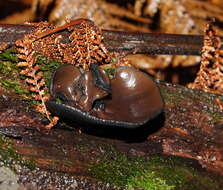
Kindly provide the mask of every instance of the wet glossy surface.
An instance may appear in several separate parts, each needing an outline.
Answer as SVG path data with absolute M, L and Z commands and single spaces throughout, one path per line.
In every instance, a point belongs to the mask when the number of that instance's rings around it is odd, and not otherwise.
M 59 70 L 58 68 L 53 75 L 51 81 L 50 91 L 54 96 L 59 97 L 64 100 L 72 100 L 77 101 L 81 96 L 81 92 L 79 92 L 75 89 L 78 88 L 78 81 L 79 81 L 81 77 L 81 73 L 79 69 L 70 65 L 62 65 Z
M 96 81 L 94 76 L 92 72 L 87 72 L 83 73 L 77 68 L 72 65 L 63 65 L 58 69 L 56 70 L 52 77 L 52 82 L 50 88 L 51 93 L 55 97 L 59 97 L 66 102 L 70 102 L 68 104 L 79 108 L 83 110 L 84 111 L 89 111 L 91 110 L 93 106 L 93 102 L 97 99 L 102 98 L 108 94 L 107 92 L 96 85 L 95 86 Z M 104 72 L 103 74 L 104 79 L 105 81 Z
M 163 111 L 164 104 L 159 89 L 155 83 L 147 74 L 130 67 L 118 67 L 115 72 L 113 79 L 110 80 L 104 71 L 95 66 L 91 67 L 90 71 L 81 73 L 78 69 L 71 65 L 65 65 L 57 69 L 52 77 L 51 92 L 55 97 L 64 97 L 64 104 L 58 103 L 51 101 L 47 102 L 48 109 L 55 114 L 66 118 L 84 123 L 96 125 L 105 125 L 112 126 L 112 125 L 124 127 L 135 127 L 144 125 L 151 119 Z
M 142 122 L 149 119 L 158 113 L 163 107 L 163 101 L 160 94 L 159 90 L 154 81 L 146 74 L 135 69 L 128 67 L 118 67 L 116 70 L 115 76 L 113 80 L 111 80 L 112 95 L 111 99 L 104 101 L 105 106 L 104 110 L 97 111 L 96 115 L 101 118 L 111 120 L 124 121 L 136 123 L 138 122 Z

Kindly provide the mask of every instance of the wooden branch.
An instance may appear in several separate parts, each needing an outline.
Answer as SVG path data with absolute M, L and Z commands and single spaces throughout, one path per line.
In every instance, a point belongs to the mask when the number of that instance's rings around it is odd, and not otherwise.
M 163 54 L 184 55 L 200 55 L 201 50 L 203 43 L 203 36 L 199 35 L 192 35 L 170 34 L 143 33 L 131 32 L 123 32 L 117 31 L 103 30 L 102 33 L 104 38 L 103 43 L 104 41 L 105 46 L 109 51 L 113 51 L 118 52 L 125 54 L 134 54 L 138 53 L 147 54 Z M 0 24 L 0 42 L 5 42 L 10 45 L 14 45 L 15 40 L 19 39 L 25 34 L 30 32 L 34 30 L 34 26 L 28 25 L 20 25 Z M 61 32 L 69 36 L 69 34 L 66 30 Z
M 20 38 L 21 38 L 26 34 L 32 32 L 34 29 L 34 27 L 30 25 L 20 25 L 4 24 L 0 24 L 0 42 L 4 42 L 9 44 L 10 46 L 14 45 L 15 41 Z
M 200 55 L 201 50 L 203 42 L 203 37 L 198 35 L 187 35 L 167 34 L 145 33 L 133 33 L 127 32 L 113 31 L 103 30 L 104 42 L 105 46 L 109 51 L 113 51 L 122 52 L 126 54 L 155 54 L 162 55 L 166 54 L 181 55 Z

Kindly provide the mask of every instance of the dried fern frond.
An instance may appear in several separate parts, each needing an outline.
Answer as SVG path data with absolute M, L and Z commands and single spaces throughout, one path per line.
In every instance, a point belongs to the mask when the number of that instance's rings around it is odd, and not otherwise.
M 33 51 L 35 51 L 37 55 L 43 56 L 50 60 L 55 59 L 60 60 L 64 63 L 74 64 L 76 66 L 81 67 L 86 70 L 89 68 L 89 64 L 94 63 L 98 63 L 102 64 L 109 63 L 111 59 L 111 57 L 109 53 L 106 49 L 102 42 L 103 39 L 101 31 L 92 21 L 85 19 L 77 19 L 57 28 L 56 27 L 44 22 L 37 24 L 37 29 L 32 33 L 25 36 L 32 44 Z M 69 38 L 65 35 L 61 35 L 57 32 L 63 30 L 67 30 L 70 34 Z M 24 50 L 20 50 L 22 54 L 25 50 Z
M 223 50 L 221 50 L 221 40 L 214 29 L 213 28 L 211 24 L 208 24 L 205 30 L 204 43 L 202 50 L 202 59 L 200 69 L 194 82 L 195 83 L 189 84 L 190 89 L 191 88 L 200 89 L 202 90 L 211 92 L 221 94 L 223 93 Z
M 25 80 L 28 86 L 29 86 L 29 90 L 33 93 L 32 95 L 34 99 L 41 103 L 36 107 L 37 111 L 45 115 L 49 121 L 50 123 L 46 126 L 44 126 L 48 129 L 49 129 L 54 126 L 57 122 L 58 121 L 58 117 L 51 117 L 49 112 L 46 107 L 45 102 L 49 99 L 50 95 L 48 93 L 48 89 L 47 89 L 45 84 L 45 80 L 43 77 L 43 73 L 40 69 L 40 67 L 37 63 L 37 59 L 35 50 L 34 49 L 34 45 L 32 41 L 35 37 L 34 35 L 30 34 L 23 39 L 19 40 L 16 41 L 17 50 L 19 51 L 18 57 L 24 61 L 18 63 L 17 66 L 19 67 L 23 67 L 23 69 L 20 74 L 27 76 Z
M 62 53 L 64 58 L 64 62 L 67 62 L 73 64 L 86 70 L 88 69 L 90 64 L 95 63 L 106 63 L 110 62 L 110 57 L 108 52 L 102 42 L 103 37 L 102 36 L 101 31 L 92 21 L 88 20 L 84 21 L 79 24 L 68 27 L 68 29 L 71 33 L 72 34 L 68 37 L 71 41 L 72 42 L 66 45 L 62 45 L 58 44 L 60 52 Z

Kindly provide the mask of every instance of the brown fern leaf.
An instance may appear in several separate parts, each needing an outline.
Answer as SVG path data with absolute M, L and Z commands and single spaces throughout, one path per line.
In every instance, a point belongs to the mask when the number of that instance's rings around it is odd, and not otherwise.
M 221 40 L 219 36 L 217 36 L 216 32 L 213 28 L 211 24 L 208 24 L 205 30 L 204 43 L 202 50 L 202 59 L 200 69 L 194 82 L 194 83 L 187 85 L 191 88 L 193 88 L 211 92 L 221 94 L 223 93 L 223 50 L 221 50 Z
M 33 39 L 35 39 L 35 35 L 31 34 L 26 35 L 23 39 L 19 40 L 16 41 L 16 45 L 20 48 L 17 49 L 19 53 L 19 57 L 23 59 L 24 60 L 16 65 L 20 67 L 21 67 L 22 65 L 23 69 L 20 73 L 26 76 L 26 80 L 25 80 L 28 86 L 30 91 L 33 92 L 33 96 L 36 100 L 40 102 L 40 104 L 36 108 L 37 111 L 45 115 L 48 119 L 50 123 L 45 127 L 48 129 L 55 125 L 59 119 L 56 117 L 51 118 L 50 113 L 47 109 L 45 103 L 49 98 L 50 97 L 48 93 L 46 92 L 48 91 L 46 85 L 45 86 L 45 81 L 43 77 L 43 73 L 40 69 L 39 65 L 37 65 L 36 54 L 34 46 L 34 43 L 32 43 Z
M 33 51 L 34 49 L 36 53 L 46 57 L 49 59 L 60 59 L 64 63 L 69 63 L 87 70 L 92 62 L 93 63 L 105 64 L 110 62 L 111 58 L 110 54 L 105 47 L 102 42 L 103 38 L 100 30 L 92 21 L 85 19 L 77 19 L 57 28 L 49 24 L 44 23 L 43 27 L 40 23 L 37 30 L 32 33 Z M 63 33 L 59 34 L 58 32 L 62 31 L 66 30 L 70 33 L 69 37 Z M 22 54 L 22 52 L 27 51 L 23 49 L 24 50 L 20 50 Z
M 73 25 L 70 26 L 68 22 L 68 31 L 71 32 L 69 39 L 71 42 L 68 44 L 64 44 L 58 43 L 59 50 L 63 56 L 63 61 L 69 63 L 73 64 L 76 66 L 81 67 L 85 70 L 88 70 L 89 66 L 91 63 L 95 63 L 104 64 L 110 62 L 110 56 L 107 50 L 103 44 L 102 42 L 103 36 L 102 38 L 101 30 L 91 21 L 86 19 L 81 22 L 77 24 Z

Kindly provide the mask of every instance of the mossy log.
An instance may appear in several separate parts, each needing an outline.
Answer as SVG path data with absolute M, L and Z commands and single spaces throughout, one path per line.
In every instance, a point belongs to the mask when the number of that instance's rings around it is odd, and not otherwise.
M 29 109 L 29 103 L 27 102 L 3 95 L 0 98 L 0 133 L 10 138 L 10 148 L 18 154 L 15 159 L 10 155 L 4 157 L 6 164 L 8 159 L 11 160 L 29 160 L 33 168 L 41 168 L 34 172 L 20 172 L 20 181 L 24 184 L 29 184 L 32 180 L 36 181 L 40 179 L 43 174 L 48 179 L 50 183 L 35 184 L 39 187 L 44 188 L 51 186 L 56 188 L 63 183 L 63 187 L 71 185 L 69 181 L 66 184 L 61 178 L 61 172 L 69 176 L 68 178 L 76 176 L 80 180 L 87 180 L 85 185 L 94 185 L 96 189 L 100 187 L 105 190 L 107 187 L 97 183 L 97 179 L 119 186 L 127 185 L 131 186 L 130 182 L 125 179 L 132 179 L 133 176 L 141 175 L 140 172 L 151 171 L 151 167 L 157 172 L 156 166 L 152 165 L 148 168 L 148 163 L 154 163 L 154 156 L 159 159 L 158 166 L 165 164 L 165 168 L 172 168 L 169 173 L 176 168 L 183 167 L 187 169 L 181 178 L 184 180 L 186 175 L 185 189 L 190 189 L 189 184 L 193 184 L 192 187 L 204 189 L 214 184 L 214 189 L 221 189 L 223 186 L 223 181 L 216 175 L 223 176 L 223 143 L 222 139 L 223 131 L 223 116 L 222 111 L 219 107 L 219 102 L 223 100 L 222 96 L 217 95 L 195 90 L 189 89 L 185 87 L 157 81 L 165 101 L 165 109 L 163 113 L 152 121 L 148 126 L 142 129 L 132 130 L 117 130 L 90 128 L 83 128 L 67 121 L 60 122 L 56 127 L 49 131 L 42 130 L 44 123 L 44 119 L 38 114 Z M 178 188 L 181 187 L 177 178 L 175 182 L 169 180 L 160 170 L 161 174 L 156 174 L 164 179 L 170 188 L 174 189 L 171 185 Z M 199 178 L 193 172 L 189 177 L 187 171 L 200 171 L 201 179 L 205 176 L 209 179 L 206 185 L 194 177 Z M 5 143 L 1 142 L 1 149 L 7 150 Z M 18 162 L 12 162 L 10 167 L 17 168 L 13 164 L 18 165 Z M 108 173 L 111 169 L 108 165 L 113 165 L 114 172 Z M 129 166 L 137 173 L 130 173 Z M 59 183 L 54 182 L 57 178 L 63 181 Z M 120 181 L 123 174 L 125 181 Z M 79 183 L 79 188 L 86 188 Z M 117 187 L 109 186 L 109 190 Z M 143 168 L 138 167 L 138 163 Z M 29 180 L 25 176 L 29 175 Z M 162 156 L 173 155 L 166 157 Z

